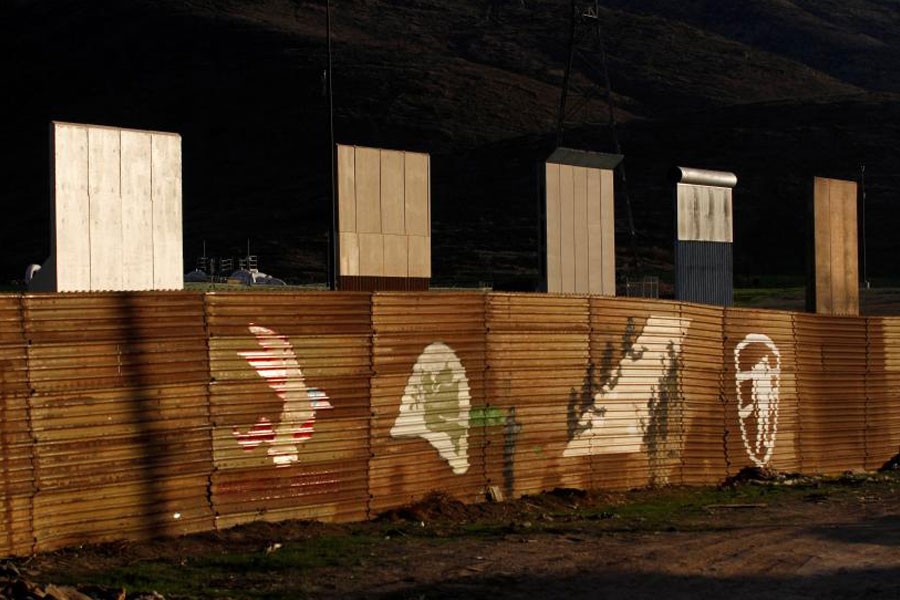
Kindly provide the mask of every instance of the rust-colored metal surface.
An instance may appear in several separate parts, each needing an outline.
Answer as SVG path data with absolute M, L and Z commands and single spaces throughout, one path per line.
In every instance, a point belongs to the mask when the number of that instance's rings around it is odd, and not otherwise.
M 211 453 L 206 392 L 208 373 L 202 295 L 183 293 L 120 293 L 29 296 L 23 298 L 26 339 L 29 344 L 30 423 L 35 443 L 34 539 L 38 551 L 72 544 L 125 538 L 134 539 L 207 530 L 213 525 L 207 497 Z
M 900 410 L 898 410 L 898 398 L 900 398 L 900 318 L 895 317 L 867 318 L 867 333 L 868 341 L 866 385 L 866 455 L 865 466 L 867 470 L 876 470 L 900 452 Z
M 802 471 L 810 473 L 837 473 L 849 470 L 859 470 L 864 467 L 866 452 L 866 425 L 867 327 L 865 318 L 799 314 L 794 316 L 797 345 L 798 383 L 800 399 L 800 441 L 802 456 Z
M 506 491 L 505 497 L 519 496 L 560 487 L 587 488 L 591 487 L 590 453 L 570 450 L 571 432 L 577 425 L 570 416 L 569 408 L 579 405 L 585 383 L 590 377 L 590 343 L 589 302 L 587 297 L 519 294 L 489 294 L 487 309 L 488 395 L 504 425 L 490 429 L 487 458 L 489 483 Z
M 370 296 L 366 294 L 331 293 L 275 294 L 217 293 L 206 296 L 211 378 L 210 403 L 215 471 L 212 476 L 211 494 L 218 529 L 256 520 L 315 519 L 330 521 L 362 520 L 367 516 L 368 495 L 367 466 L 369 458 L 369 382 L 371 375 L 371 335 Z
M 33 548 L 32 515 L 32 500 L 35 490 L 34 484 L 33 455 L 34 446 L 28 415 L 28 397 L 26 341 L 24 335 L 20 296 L 0 296 L 0 468 L 2 501 L 2 520 L 0 524 L 0 554 L 28 554 Z
M 726 461 L 723 438 L 723 423 L 726 419 L 726 407 L 723 403 L 723 392 L 727 384 L 724 369 L 728 355 L 724 348 L 725 344 L 724 331 L 725 309 L 695 304 L 682 304 L 679 315 L 687 331 L 683 342 L 678 374 L 681 410 L 683 418 L 682 484 L 697 485 L 720 482 L 726 477 Z M 677 415 L 679 404 L 675 403 L 667 412 Z
M 570 417 L 572 437 L 566 452 L 571 455 L 586 453 L 591 457 L 591 486 L 604 489 L 624 489 L 653 484 L 681 484 L 684 441 L 684 403 L 679 374 L 684 343 L 690 323 L 681 317 L 679 305 L 669 302 L 592 298 L 590 302 L 591 393 L 582 392 Z
M 775 311 L 740 309 L 727 309 L 725 317 L 725 337 L 723 383 L 725 441 L 729 475 L 733 475 L 745 467 L 763 467 L 798 473 L 803 465 L 800 434 L 802 428 L 800 399 L 797 378 L 798 365 L 796 349 L 794 315 Z
M 378 293 L 373 296 L 372 313 L 374 332 L 373 355 L 371 453 L 369 480 L 372 515 L 413 502 L 433 491 L 443 492 L 466 502 L 483 501 L 485 488 L 485 430 L 498 428 L 503 419 L 487 401 L 485 390 L 486 353 L 485 328 L 485 295 L 478 293 L 448 293 L 416 294 Z
M 266 519 L 360 520 L 440 491 L 470 503 L 491 496 L 508 498 L 558 487 L 620 489 L 651 484 L 713 484 L 749 465 L 820 474 L 879 467 L 900 450 L 900 420 L 895 402 L 900 389 L 900 318 L 841 317 L 713 307 L 655 300 L 537 294 L 463 293 L 152 293 L 0 295 L 0 439 L 3 505 L 0 552 L 20 554 L 83 543 L 195 532 Z

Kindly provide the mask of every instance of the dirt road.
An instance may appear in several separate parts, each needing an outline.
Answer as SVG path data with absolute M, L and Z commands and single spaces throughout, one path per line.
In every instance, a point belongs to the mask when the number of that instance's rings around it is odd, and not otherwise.
M 562 492 L 501 504 L 466 507 L 438 498 L 372 523 L 343 527 L 303 524 L 255 525 L 213 536 L 78 551 L 38 557 L 27 566 L 38 581 L 86 582 L 162 591 L 166 598 L 492 598 L 548 598 L 566 600 L 605 598 L 754 598 L 900 598 L 900 478 L 893 476 L 787 486 L 742 485 L 735 489 L 643 491 L 611 497 Z

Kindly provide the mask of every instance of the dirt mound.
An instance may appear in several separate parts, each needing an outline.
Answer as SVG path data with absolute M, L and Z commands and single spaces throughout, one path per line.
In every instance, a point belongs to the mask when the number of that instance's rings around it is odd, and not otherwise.
M 387 511 L 379 516 L 378 521 L 395 522 L 399 521 L 420 522 L 444 520 L 463 521 L 470 517 L 469 511 L 464 503 L 440 492 L 433 492 L 420 501 L 400 508 Z
M 900 471 L 900 454 L 897 454 L 885 463 L 878 471 L 881 472 Z

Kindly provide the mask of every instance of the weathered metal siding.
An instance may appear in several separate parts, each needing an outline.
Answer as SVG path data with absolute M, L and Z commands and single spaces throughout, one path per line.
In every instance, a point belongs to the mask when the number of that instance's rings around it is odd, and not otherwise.
M 584 383 L 590 379 L 590 315 L 588 298 L 574 296 L 489 294 L 487 311 L 488 396 L 504 420 L 503 426 L 489 433 L 488 478 L 492 485 L 501 486 L 506 492 L 505 496 L 518 496 L 561 487 L 590 488 L 591 484 L 590 454 L 582 452 L 566 455 L 574 426 L 569 415 L 570 407 L 577 407 Z
M 900 452 L 900 413 L 898 399 L 900 399 L 900 318 L 893 317 L 867 319 L 868 329 L 867 333 L 868 341 L 866 387 L 866 470 L 875 470 L 883 466 L 885 462 Z
M 679 412 L 677 403 L 669 409 L 669 415 L 683 413 L 683 449 L 682 456 L 683 468 L 682 483 L 690 485 L 708 484 L 721 481 L 726 475 L 726 463 L 723 439 L 723 426 L 726 411 L 723 403 L 724 367 L 727 362 L 727 355 L 723 352 L 725 309 L 684 303 L 681 307 L 680 316 L 685 325 L 687 333 L 682 345 L 680 368 L 678 372 L 680 384 L 680 397 L 675 398 L 683 407 Z
M 677 241 L 676 246 L 676 299 L 681 301 L 726 306 L 733 305 L 733 244 L 729 242 L 697 241 Z
M 679 374 L 682 348 L 688 324 L 681 319 L 679 305 L 670 302 L 590 298 L 590 354 L 593 373 L 591 394 L 583 393 L 570 419 L 574 430 L 569 452 L 588 450 L 591 456 L 592 487 L 605 489 L 622 489 L 655 484 L 680 483 L 683 442 L 684 399 L 680 387 Z
M 798 381 L 800 396 L 800 436 L 803 460 L 802 470 L 809 473 L 833 473 L 863 468 L 866 454 L 866 395 L 865 380 L 867 373 L 867 341 L 866 320 L 862 318 L 822 316 L 799 314 L 795 315 L 798 361 Z
M 2 521 L 0 525 L 0 555 L 29 554 L 33 548 L 32 515 L 32 499 L 35 491 L 34 482 L 33 457 L 34 446 L 28 413 L 27 359 L 20 296 L 0 296 L 0 468 L 2 472 Z
M 725 404 L 725 420 L 724 427 L 729 476 L 746 467 L 769 467 L 780 471 L 797 472 L 803 466 L 800 433 L 803 428 L 797 377 L 797 360 L 794 317 L 791 313 L 761 310 L 731 309 L 726 310 L 723 396 Z
M 338 288 L 342 291 L 362 291 L 366 292 L 381 291 L 428 291 L 431 280 L 427 278 L 399 277 L 349 276 L 342 275 L 339 279 L 339 283 Z
M 210 403 L 215 471 L 212 476 L 211 495 L 218 529 L 256 520 L 313 519 L 332 521 L 363 520 L 367 515 L 367 465 L 369 457 L 369 393 L 371 341 L 370 295 L 343 293 L 214 293 L 206 296 L 211 378 Z
M 476 293 L 403 294 L 399 293 L 376 293 L 372 301 L 374 337 L 373 356 L 371 454 L 369 479 L 372 515 L 421 499 L 433 491 L 445 493 L 468 503 L 483 500 L 485 487 L 485 428 L 493 413 L 485 392 L 486 351 L 485 344 L 485 294 Z
M 34 538 L 38 551 L 74 544 L 125 538 L 133 539 L 208 530 L 213 524 L 207 497 L 208 475 L 211 469 L 207 396 L 208 370 L 202 296 L 182 293 L 111 294 L 28 296 L 23 297 L 31 400 L 31 422 L 35 443 Z

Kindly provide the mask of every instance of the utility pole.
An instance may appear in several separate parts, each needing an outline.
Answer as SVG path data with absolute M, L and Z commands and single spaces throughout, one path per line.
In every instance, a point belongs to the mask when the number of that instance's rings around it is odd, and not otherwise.
M 860 165 L 860 180 L 861 202 L 861 220 L 862 246 L 863 280 L 866 289 L 870 289 L 870 283 L 867 272 L 867 250 L 866 227 L 866 187 L 865 178 L 866 164 Z
M 338 270 L 339 248 L 336 177 L 336 154 L 334 120 L 333 79 L 332 36 L 331 0 L 326 0 L 326 26 L 327 48 L 327 68 L 326 77 L 328 102 L 329 124 L 330 184 L 332 211 L 332 219 L 330 233 L 330 250 L 328 263 L 329 279 L 329 288 L 335 291 L 338 287 Z
M 608 115 L 606 125 L 609 132 L 614 153 L 622 155 L 615 110 L 615 102 L 613 96 L 600 12 L 600 1 L 582 2 L 571 0 L 568 58 L 564 74 L 557 120 L 557 146 L 563 146 L 567 124 L 587 125 L 598 124 L 590 121 L 589 109 L 591 100 L 601 97 L 605 98 Z M 625 207 L 633 270 L 637 271 L 640 265 L 637 250 L 636 234 L 624 160 L 615 168 L 619 184 L 616 188 Z M 573 71 L 577 68 L 584 71 L 590 82 L 583 87 L 577 87 L 573 82 Z M 583 113 L 580 120 L 574 120 L 578 113 Z

